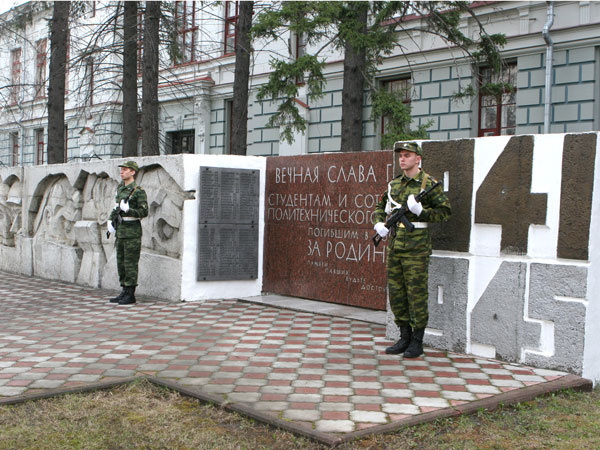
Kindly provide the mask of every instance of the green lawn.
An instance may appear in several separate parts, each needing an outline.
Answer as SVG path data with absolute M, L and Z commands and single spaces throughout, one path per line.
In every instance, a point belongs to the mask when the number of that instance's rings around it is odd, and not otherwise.
M 320 449 L 326 447 L 288 432 L 278 430 L 213 406 L 204 404 L 148 382 L 140 381 L 110 390 L 68 395 L 16 405 L 0 407 L 0 449 L 222 449 Z M 505 407 L 493 412 L 481 411 L 477 414 L 458 418 L 441 420 L 383 435 L 373 436 L 337 447 L 344 449 L 600 449 L 600 390 L 586 393 L 563 392 L 511 407 Z

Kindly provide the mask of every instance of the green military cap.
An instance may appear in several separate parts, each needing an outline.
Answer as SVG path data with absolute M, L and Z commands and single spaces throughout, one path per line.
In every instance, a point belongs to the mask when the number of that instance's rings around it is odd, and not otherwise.
M 137 163 L 133 161 L 128 161 L 124 163 L 119 165 L 119 167 L 124 167 L 129 168 L 137 172 L 139 172 L 139 167 Z
M 423 155 L 422 149 L 420 145 L 416 143 L 412 142 L 405 142 L 399 141 L 394 144 L 394 151 L 397 152 L 402 151 L 400 150 L 405 150 L 416 153 L 417 155 L 422 157 Z

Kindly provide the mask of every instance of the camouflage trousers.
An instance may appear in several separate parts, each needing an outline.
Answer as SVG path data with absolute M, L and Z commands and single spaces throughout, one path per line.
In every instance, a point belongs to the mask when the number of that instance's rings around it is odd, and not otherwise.
M 139 238 L 124 239 L 118 238 L 116 240 L 117 264 L 120 286 L 137 286 L 138 270 L 138 266 L 141 250 L 141 237 Z
M 428 278 L 429 256 L 421 257 L 401 257 L 391 250 L 388 254 L 387 269 L 390 306 L 395 318 L 398 327 L 409 325 L 414 329 L 426 328 L 428 321 Z

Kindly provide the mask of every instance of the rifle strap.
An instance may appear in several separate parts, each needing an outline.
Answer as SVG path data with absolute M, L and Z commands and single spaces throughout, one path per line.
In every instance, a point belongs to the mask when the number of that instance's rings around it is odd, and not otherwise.
M 126 203 L 128 203 L 130 199 L 134 193 L 134 192 L 140 187 L 136 185 L 133 190 L 129 193 L 126 199 L 125 198 Z
M 391 182 L 389 182 L 388 185 L 388 192 L 387 190 L 388 201 L 392 206 L 392 207 L 389 212 L 391 212 L 401 207 L 402 205 L 394 200 L 391 195 Z M 429 178 L 429 174 L 423 171 L 423 178 L 421 184 L 421 188 L 420 190 L 421 192 L 425 190 L 427 182 Z
M 388 214 L 401 207 L 402 205 L 397 202 L 392 198 L 391 193 L 392 186 L 391 185 L 391 180 L 388 184 L 388 192 L 387 190 L 388 201 L 391 206 L 388 211 L 386 211 Z
M 429 174 L 425 172 L 424 171 L 423 181 L 422 179 L 421 188 L 421 192 L 425 190 L 427 182 L 429 178 Z

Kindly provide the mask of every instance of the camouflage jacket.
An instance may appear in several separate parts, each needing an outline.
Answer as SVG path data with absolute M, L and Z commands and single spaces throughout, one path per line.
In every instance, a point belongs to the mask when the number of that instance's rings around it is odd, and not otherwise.
M 109 217 L 110 222 L 120 213 L 123 218 L 128 217 L 141 219 L 148 216 L 148 208 L 146 192 L 134 182 L 126 186 L 122 183 L 118 186 L 115 200 L 116 204 Z M 116 235 L 117 238 L 134 238 L 141 237 L 141 227 L 138 221 L 130 222 L 124 221 L 121 225 L 126 224 L 118 227 Z M 131 193 L 129 204 L 130 208 L 127 213 L 121 211 L 119 205 L 121 201 L 127 199 Z
M 427 228 L 415 228 L 414 232 L 409 232 L 403 227 L 397 227 L 395 236 L 390 239 L 389 246 L 395 250 L 407 256 L 419 257 L 431 255 L 432 250 L 430 235 Z M 418 216 L 408 211 L 405 217 L 412 222 L 442 222 L 448 220 L 451 214 L 451 208 L 450 203 L 441 186 L 439 186 L 422 199 L 423 212 Z M 402 174 L 392 180 L 389 184 L 388 188 L 393 201 L 400 205 L 405 205 L 410 194 L 416 195 L 420 192 L 425 172 L 421 170 L 415 178 L 410 178 Z M 389 201 L 388 196 L 388 190 L 385 191 L 377 205 L 373 217 L 373 223 L 385 222 L 387 216 L 386 207 Z M 425 190 L 437 182 L 437 181 L 429 175 L 425 185 Z M 392 204 L 391 208 L 398 206 Z

